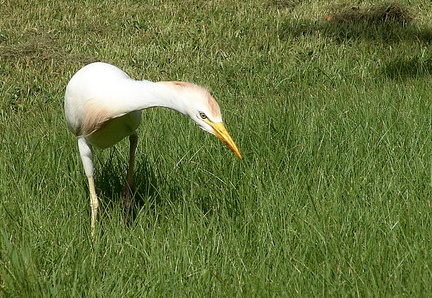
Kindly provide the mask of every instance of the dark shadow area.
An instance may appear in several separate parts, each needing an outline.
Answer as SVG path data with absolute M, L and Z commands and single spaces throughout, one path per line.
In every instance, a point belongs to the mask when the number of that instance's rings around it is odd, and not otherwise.
M 245 213 L 243 200 L 234 188 L 227 198 L 208 191 L 215 187 L 211 185 L 203 185 L 194 189 L 193 198 L 185 196 L 185 190 L 175 182 L 165 180 L 166 174 L 158 172 L 157 164 L 153 164 L 141 156 L 137 157 L 134 174 L 135 182 L 135 190 L 131 198 L 132 202 L 129 207 L 124 205 L 123 190 L 126 178 L 127 160 L 114 149 L 109 149 L 109 154 L 99 154 L 95 151 L 95 179 L 96 191 L 99 199 L 98 224 L 104 232 L 104 224 L 107 220 L 120 218 L 126 227 L 133 228 L 139 222 L 140 226 L 151 228 L 157 225 L 173 212 L 178 212 L 179 206 L 183 207 L 192 202 L 191 209 L 198 208 L 206 218 L 219 218 L 222 209 L 227 211 L 227 215 L 234 219 L 243 218 Z M 83 174 L 83 187 L 86 191 L 88 216 L 90 221 L 89 194 L 87 180 Z M 152 220 L 138 220 L 149 214 Z M 163 193 L 168 195 L 160 196 L 160 188 L 163 188 Z
M 394 43 L 402 41 L 409 41 L 427 43 L 432 43 L 432 28 L 419 28 L 415 23 L 415 15 L 407 7 L 396 2 L 379 4 L 366 7 L 360 6 L 342 5 L 331 7 L 332 13 L 328 14 L 324 13 L 321 19 L 316 21 L 310 20 L 288 20 L 279 28 L 278 33 L 280 38 L 297 37 L 311 35 L 318 33 L 331 38 L 336 42 L 343 42 L 359 40 L 366 40 L 387 43 Z
M 135 190 L 131 192 L 130 198 L 126 199 L 123 195 L 123 190 L 126 180 L 127 160 L 123 160 L 117 155 L 115 150 L 112 150 L 109 158 L 103 161 L 98 160 L 102 165 L 96 173 L 95 178 L 96 190 L 100 200 L 101 214 L 110 213 L 112 210 L 120 207 L 125 224 L 129 225 L 133 224 L 141 208 L 151 208 L 160 200 L 157 190 L 157 181 L 155 173 L 152 166 L 148 161 L 141 159 L 136 161 L 134 174 L 135 182 Z
M 424 58 L 426 57 L 399 57 L 386 63 L 382 70 L 382 74 L 392 79 L 404 79 L 415 78 L 425 76 L 430 76 L 432 73 L 432 57 Z
M 359 42 L 370 42 L 372 47 L 377 43 L 392 45 L 399 43 L 406 43 L 419 44 L 426 47 L 432 45 L 432 26 L 419 26 L 416 22 L 416 15 L 407 6 L 394 2 L 389 2 L 366 6 L 357 6 L 344 4 L 325 8 L 321 19 L 316 21 L 310 20 L 287 20 L 278 30 L 279 38 L 296 38 L 304 36 L 319 37 L 323 36 L 329 38 L 333 42 L 343 44 Z M 403 56 L 395 57 L 389 56 L 381 69 L 381 73 L 388 78 L 395 79 L 415 78 L 421 76 L 428 76 L 432 74 L 432 56 L 427 54 L 423 56 Z M 309 59 L 313 52 L 309 52 L 303 59 Z
M 348 5 L 339 5 L 332 8 L 335 12 L 326 16 L 326 20 L 330 22 L 359 24 L 357 23 L 362 22 L 372 25 L 378 25 L 388 23 L 390 22 L 397 23 L 403 26 L 411 23 L 413 19 L 413 15 L 406 6 L 396 2 L 389 2 L 387 3 L 381 3 L 367 7 Z

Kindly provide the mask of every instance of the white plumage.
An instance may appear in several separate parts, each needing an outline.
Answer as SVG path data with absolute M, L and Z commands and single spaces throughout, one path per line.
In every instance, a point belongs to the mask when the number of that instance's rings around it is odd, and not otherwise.
M 133 189 L 133 170 L 135 151 L 137 144 L 137 137 L 136 130 L 141 120 L 141 110 L 152 107 L 163 107 L 172 109 L 190 117 L 194 122 L 204 130 L 215 135 L 222 141 L 241 159 L 241 155 L 236 145 L 225 128 L 222 119 L 219 106 L 207 90 L 194 84 L 183 82 L 161 82 L 139 81 L 131 79 L 126 73 L 114 66 L 106 63 L 97 62 L 85 66 L 75 74 L 67 85 L 64 104 L 67 123 L 69 128 L 78 139 L 78 145 L 80 154 L 89 184 L 91 213 L 91 224 L 92 236 L 94 233 L 98 204 L 94 183 L 94 171 L 92 153 L 92 146 L 103 149 L 112 146 L 125 137 L 129 136 L 130 142 L 130 156 L 125 189 Z

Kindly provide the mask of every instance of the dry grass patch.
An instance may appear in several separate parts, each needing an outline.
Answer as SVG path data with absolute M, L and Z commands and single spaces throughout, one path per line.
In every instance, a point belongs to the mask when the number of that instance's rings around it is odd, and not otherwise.
M 395 2 L 388 2 L 365 7 L 353 5 L 348 5 L 346 4 L 336 7 L 336 12 L 326 16 L 327 21 L 347 23 L 351 23 L 355 24 L 360 22 L 370 24 L 376 25 L 393 22 L 403 25 L 409 24 L 413 20 L 413 16 L 410 10 L 405 5 Z

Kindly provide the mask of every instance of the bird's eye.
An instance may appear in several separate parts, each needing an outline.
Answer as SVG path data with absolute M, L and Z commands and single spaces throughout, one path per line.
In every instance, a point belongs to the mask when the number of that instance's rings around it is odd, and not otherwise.
M 199 112 L 199 116 L 204 120 L 208 118 L 206 114 L 203 112 Z

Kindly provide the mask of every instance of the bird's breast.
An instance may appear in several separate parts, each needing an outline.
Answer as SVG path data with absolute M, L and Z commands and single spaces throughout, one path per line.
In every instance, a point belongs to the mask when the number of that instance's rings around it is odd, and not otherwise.
M 93 145 L 101 149 L 105 149 L 106 148 L 114 145 L 121 140 L 126 137 L 134 133 L 138 127 L 141 121 L 141 111 L 134 111 L 119 117 L 110 119 L 102 124 L 99 129 L 98 129 L 85 138 Z

